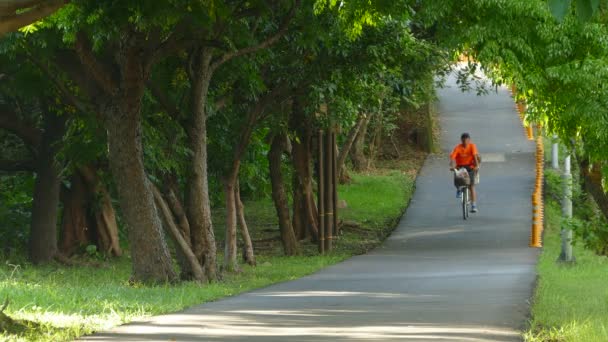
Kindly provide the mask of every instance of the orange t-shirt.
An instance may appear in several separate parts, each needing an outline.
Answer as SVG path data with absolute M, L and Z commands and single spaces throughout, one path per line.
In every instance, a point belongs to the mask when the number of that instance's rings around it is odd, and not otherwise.
M 453 150 L 450 156 L 451 159 L 456 161 L 456 166 L 471 166 L 475 165 L 474 156 L 478 154 L 477 148 L 475 144 L 470 143 L 465 147 L 461 144 L 456 145 Z

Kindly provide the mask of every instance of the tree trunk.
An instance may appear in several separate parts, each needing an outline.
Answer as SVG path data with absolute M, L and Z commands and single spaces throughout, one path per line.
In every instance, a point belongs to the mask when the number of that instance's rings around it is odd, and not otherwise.
M 603 179 L 601 163 L 594 163 L 591 167 L 589 161 L 585 158 L 579 157 L 578 159 L 580 171 L 584 184 L 584 186 L 588 193 L 591 194 L 604 216 L 608 219 L 608 196 L 602 185 L 602 177 Z
M 319 238 L 318 233 L 318 214 L 314 199 L 312 180 L 312 171 L 311 167 L 312 157 L 312 136 L 311 127 L 312 125 L 300 107 L 298 101 L 294 100 L 290 126 L 296 131 L 298 139 L 294 139 L 292 146 L 292 161 L 294 168 L 294 210 L 302 210 L 296 215 L 294 212 L 294 217 L 300 219 L 300 223 L 293 224 L 305 233 L 302 235 L 298 235 L 299 239 L 311 236 L 315 241 Z
M 225 184 L 226 204 L 226 225 L 225 258 L 224 264 L 225 268 L 230 271 L 237 270 L 238 266 L 236 257 L 237 241 L 237 220 L 241 226 L 243 238 L 245 243 L 244 257 L 246 261 L 252 265 L 256 265 L 252 246 L 242 208 L 242 203 L 240 200 L 240 192 L 238 178 L 242 157 L 248 145 L 259 115 L 263 109 L 263 105 L 259 101 L 255 107 L 249 111 L 246 121 L 241 130 L 238 141 L 234 147 L 232 162 L 228 175 L 224 180 Z
M 318 237 L 318 225 L 316 208 L 314 202 L 312 185 L 311 154 L 309 148 L 310 137 L 300 137 L 301 142 L 294 142 L 293 147 L 292 156 L 295 172 L 295 186 L 299 188 L 296 192 L 299 196 L 293 200 L 299 202 L 298 207 L 301 211 L 298 216 L 301 220 L 301 226 L 306 231 L 305 236 L 300 236 L 300 238 L 311 236 L 316 240 Z
M 97 175 L 96 170 L 88 166 L 84 166 L 79 169 L 79 173 L 87 184 L 90 196 L 89 201 L 91 204 L 90 209 L 93 213 L 95 221 L 94 225 L 98 249 L 107 255 L 114 256 L 122 256 L 122 251 L 120 245 L 118 233 L 118 227 L 115 213 L 111 197 L 106 187 Z
M 64 189 L 63 202 L 64 206 L 62 226 L 61 252 L 66 255 L 72 255 L 80 248 L 94 243 L 100 252 L 113 256 L 120 256 L 122 253 L 119 242 L 118 231 L 115 214 L 108 191 L 98 178 L 91 167 L 81 167 L 71 178 L 71 189 Z
M 361 114 L 358 119 L 356 123 L 350 130 L 348 134 L 347 139 L 340 150 L 338 155 L 337 164 L 337 171 L 339 176 L 339 180 L 341 184 L 345 183 L 348 178 L 344 165 L 345 165 L 346 158 L 349 154 L 357 136 L 363 124 L 366 119 L 365 115 Z
M 167 229 L 176 243 L 176 246 L 185 257 L 189 264 L 189 268 L 193 273 L 194 280 L 201 282 L 206 281 L 203 268 L 198 261 L 186 239 L 184 239 L 180 230 L 175 222 L 173 214 L 167 204 L 159 190 L 152 184 L 151 184 L 153 191 L 156 204 L 162 214 Z
M 70 180 L 71 188 L 63 188 L 62 200 L 64 208 L 63 210 L 61 239 L 60 250 L 65 256 L 70 256 L 77 252 L 78 248 L 91 244 L 92 236 L 92 228 L 88 218 L 87 208 L 88 206 L 88 194 L 84 182 L 79 174 L 75 173 Z
M 241 229 L 241 234 L 243 241 L 244 245 L 243 250 L 243 258 L 245 262 L 252 266 L 256 265 L 254 250 L 252 242 L 245 217 L 244 206 L 240 194 L 240 185 L 238 181 L 237 182 L 235 192 L 235 196 L 237 216 L 238 223 Z
M 192 163 L 188 182 L 189 188 L 186 208 L 190 225 L 191 238 L 193 250 L 197 258 L 204 267 L 207 279 L 214 282 L 217 278 L 216 263 L 216 251 L 215 238 L 212 224 L 208 185 L 207 158 L 206 104 L 212 73 L 210 66 L 212 55 L 210 51 L 203 50 L 196 59 L 195 67 L 191 76 L 192 88 L 191 96 L 193 116 L 191 125 L 187 131 L 189 138 L 192 155 Z
M 353 164 L 353 169 L 356 171 L 363 171 L 367 166 L 367 161 L 364 150 L 365 148 L 365 141 L 367 133 L 368 126 L 372 116 L 371 114 L 365 114 L 363 122 L 362 122 L 355 139 L 351 148 L 350 154 L 351 160 Z
M 126 223 L 128 228 L 133 266 L 133 280 L 145 282 L 166 282 L 175 280 L 176 276 L 172 264 L 168 249 L 163 235 L 161 222 L 155 206 L 152 191 L 144 169 L 143 160 L 142 137 L 139 108 L 133 111 L 131 106 L 127 105 L 130 101 L 124 101 L 123 109 L 116 108 L 108 113 L 107 125 L 110 166 L 117 188 L 118 195 Z
M 165 199 L 173 215 L 180 233 L 192 251 L 192 245 L 190 227 L 183 205 L 177 195 L 178 191 L 176 177 L 172 176 L 165 179 Z M 180 278 L 183 280 L 190 280 L 194 279 L 194 272 L 186 255 L 182 252 L 180 248 L 177 248 L 177 259 L 180 269 Z
M 237 259 L 237 231 L 236 226 L 237 214 L 235 192 L 236 188 L 234 182 L 229 179 L 224 181 L 224 187 L 226 210 L 226 223 L 225 240 L 224 263 L 224 270 L 230 272 L 236 271 L 239 269 Z
M 299 254 L 298 245 L 295 233 L 291 223 L 287 197 L 281 170 L 283 153 L 286 149 L 287 138 L 284 134 L 273 136 L 270 149 L 268 156 L 270 176 L 272 189 L 272 197 L 277 213 L 284 254 L 289 256 Z
M 292 179 L 293 199 L 293 216 L 292 223 L 293 229 L 297 239 L 301 240 L 310 238 L 310 232 L 307 228 L 305 224 L 305 218 L 304 214 L 305 210 L 305 199 L 302 192 L 298 175 L 294 172 Z
M 133 268 L 132 280 L 144 282 L 167 282 L 176 280 L 176 275 L 163 233 L 161 221 L 155 205 L 152 190 L 144 168 L 143 157 L 141 113 L 141 104 L 144 93 L 148 71 L 141 61 L 140 53 L 136 46 L 126 46 L 121 53 L 121 78 L 120 87 L 110 103 L 104 106 L 105 121 L 107 133 L 110 167 L 115 182 L 122 211 L 128 228 Z M 124 44 L 131 44 L 129 40 Z
M 57 253 L 58 249 L 57 242 L 57 229 L 58 209 L 60 198 L 60 178 L 59 174 L 60 170 L 55 160 L 56 148 L 56 143 L 61 136 L 63 131 L 63 121 L 58 118 L 53 114 L 46 113 L 45 118 L 45 130 L 38 150 L 36 174 L 33 202 L 30 237 L 29 238 L 29 255 L 32 262 L 37 264 L 51 261 Z
M 321 129 L 318 134 L 317 145 L 318 149 L 317 160 L 317 184 L 318 188 L 317 193 L 317 198 L 319 218 L 318 227 L 319 232 L 318 251 L 321 255 L 325 253 L 326 220 L 325 196 L 326 190 L 325 191 L 326 183 L 325 179 L 326 177 L 326 165 L 325 134 Z

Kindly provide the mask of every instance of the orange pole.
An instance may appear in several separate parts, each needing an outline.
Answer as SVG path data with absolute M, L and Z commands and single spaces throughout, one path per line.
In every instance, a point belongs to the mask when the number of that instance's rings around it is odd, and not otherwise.
M 530 247 L 542 247 L 542 233 L 544 225 L 544 217 L 543 213 L 544 209 L 543 195 L 544 164 L 544 150 L 542 132 L 542 126 L 537 124 L 536 151 L 536 175 L 535 188 L 532 197 L 532 224 L 530 242 Z M 529 125 L 528 128 L 532 129 Z

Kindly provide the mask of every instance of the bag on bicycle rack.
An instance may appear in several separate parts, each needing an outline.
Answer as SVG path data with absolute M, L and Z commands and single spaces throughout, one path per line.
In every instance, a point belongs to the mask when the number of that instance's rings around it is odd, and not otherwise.
M 457 187 L 465 186 L 470 185 L 470 179 L 469 174 L 467 170 L 463 168 L 456 170 L 454 176 L 454 185 Z

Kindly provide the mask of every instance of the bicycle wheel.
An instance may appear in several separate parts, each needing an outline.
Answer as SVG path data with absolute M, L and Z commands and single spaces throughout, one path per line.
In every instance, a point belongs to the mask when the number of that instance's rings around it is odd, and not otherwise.
M 471 203 L 470 199 L 471 197 L 471 191 L 469 187 L 467 187 L 465 192 L 467 193 L 466 210 L 466 214 L 467 220 L 470 215 L 470 211 Z
M 466 220 L 468 216 L 468 189 L 465 187 L 462 192 L 462 208 L 463 220 Z

